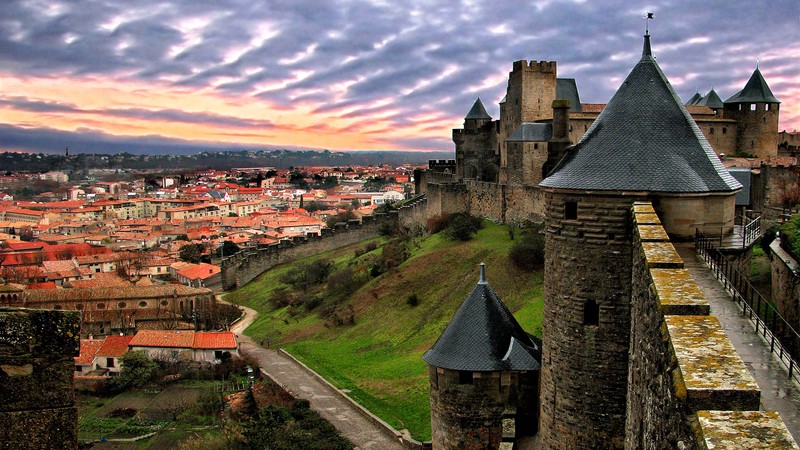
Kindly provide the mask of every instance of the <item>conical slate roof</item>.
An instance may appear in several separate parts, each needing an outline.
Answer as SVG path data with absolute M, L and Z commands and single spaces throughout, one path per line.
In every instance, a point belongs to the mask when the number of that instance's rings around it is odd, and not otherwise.
M 540 185 L 546 188 L 585 190 L 681 193 L 732 192 L 742 187 L 727 171 L 698 127 L 681 102 L 651 54 L 648 34 L 645 38 L 643 55 L 606 107 L 577 144 L 567 149 L 567 154 Z
M 466 116 L 464 120 L 475 119 L 486 119 L 491 120 L 491 116 L 487 113 L 479 97 L 478 98 Z
M 481 263 L 481 279 L 455 314 L 434 345 L 422 357 L 429 365 L 454 370 L 473 371 L 540 370 L 540 350 L 497 296 L 493 289 L 485 280 L 485 266 Z
M 758 68 L 757 67 L 743 89 L 735 94 L 725 101 L 725 103 L 781 103 L 774 96 Z
M 684 104 L 687 106 L 691 106 L 696 104 L 703 99 L 703 96 L 698 92 L 697 92 Z
M 705 106 L 712 109 L 720 109 L 724 107 L 724 105 L 721 99 L 718 95 L 713 88 L 703 97 L 695 105 L 701 106 Z

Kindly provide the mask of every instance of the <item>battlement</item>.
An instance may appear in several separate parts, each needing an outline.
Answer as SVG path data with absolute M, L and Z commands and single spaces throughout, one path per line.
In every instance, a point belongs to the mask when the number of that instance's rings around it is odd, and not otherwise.
M 557 73 L 557 61 L 534 61 L 520 60 L 514 62 L 512 71 L 524 70 L 528 71 L 544 73 Z
M 636 203 L 633 208 L 635 226 L 634 235 L 633 294 L 630 357 L 631 363 L 626 428 L 626 448 L 677 448 L 682 443 L 688 448 L 797 448 L 783 421 L 775 412 L 758 411 L 761 393 L 758 386 L 715 316 L 709 315 L 709 305 L 702 292 L 687 271 L 649 203 Z

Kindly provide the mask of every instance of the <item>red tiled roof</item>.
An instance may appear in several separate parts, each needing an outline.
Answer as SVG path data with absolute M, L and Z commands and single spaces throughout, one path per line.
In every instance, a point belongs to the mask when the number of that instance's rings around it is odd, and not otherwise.
M 163 330 L 140 330 L 129 343 L 129 347 L 147 347 L 180 348 L 192 348 L 194 340 L 195 331 Z
M 198 349 L 237 349 L 237 344 L 234 333 L 230 332 L 196 332 L 195 334 L 193 348 Z
M 220 267 L 211 264 L 201 263 L 178 271 L 177 274 L 191 280 L 200 279 L 205 279 L 217 274 L 221 271 Z
M 129 343 L 133 340 L 134 336 L 108 336 L 105 340 L 102 345 L 96 353 L 96 355 L 104 357 L 121 357 L 127 353 Z
M 31 290 L 52 289 L 58 289 L 58 288 L 55 283 L 55 282 L 50 281 L 48 282 L 33 283 L 27 285 L 27 289 Z
M 101 347 L 104 341 L 103 340 L 89 339 L 81 339 L 80 344 L 80 352 L 79 356 L 74 357 L 75 365 L 88 365 L 92 364 L 94 357 L 97 352 Z

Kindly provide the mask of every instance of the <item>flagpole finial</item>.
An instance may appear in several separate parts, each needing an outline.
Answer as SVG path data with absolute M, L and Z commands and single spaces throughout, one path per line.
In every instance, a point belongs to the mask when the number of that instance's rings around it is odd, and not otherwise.
M 644 16 L 644 17 L 646 24 L 646 31 L 645 35 L 649 37 L 649 22 L 650 20 L 654 20 L 654 13 L 652 12 L 646 12 Z

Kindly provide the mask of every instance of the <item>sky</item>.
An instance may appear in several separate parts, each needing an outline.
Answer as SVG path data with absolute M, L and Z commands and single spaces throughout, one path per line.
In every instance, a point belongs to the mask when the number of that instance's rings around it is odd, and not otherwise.
M 557 60 L 559 77 L 575 78 L 583 103 L 607 103 L 641 55 L 645 11 L 655 12 L 650 27 L 655 58 L 684 102 L 698 90 L 704 94 L 713 87 L 724 100 L 742 88 L 757 64 L 776 97 L 781 100 L 780 129 L 800 129 L 800 0 L 671 0 L 651 3 L 626 0 L 594 1 L 533 0 L 411 0 L 397 1 L 303 0 L 126 1 L 112 0 L 1 0 L 0 15 L 0 151 L 70 152 L 163 152 L 186 153 L 212 149 L 311 148 L 338 150 L 452 150 L 451 129 L 458 127 L 478 96 L 495 119 L 513 60 Z

